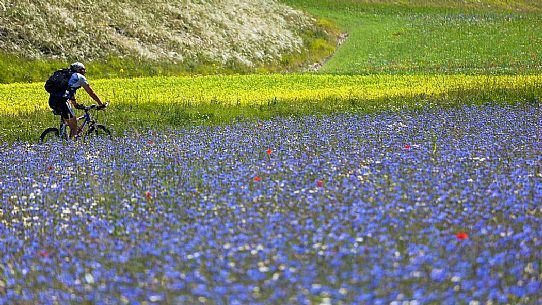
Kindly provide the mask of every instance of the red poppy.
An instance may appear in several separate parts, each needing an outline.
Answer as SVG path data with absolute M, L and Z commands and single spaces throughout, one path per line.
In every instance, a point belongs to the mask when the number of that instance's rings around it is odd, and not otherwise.
M 47 168 L 47 170 L 51 171 L 52 170 L 55 168 L 51 165 L 50 164 Z
M 152 140 L 148 140 L 148 142 L 146 142 L 150 145 L 153 145 L 154 143 L 154 141 Z
M 255 176 L 253 180 L 257 182 L 262 180 L 261 179 L 259 176 Z
M 147 191 L 145 195 L 146 195 L 147 200 L 151 200 L 152 198 L 152 193 L 149 191 Z
M 316 183 L 317 187 L 323 187 L 324 186 L 324 182 L 321 180 L 317 180 Z
M 457 239 L 462 240 L 468 239 L 468 237 L 469 237 L 467 233 L 464 232 L 460 232 L 456 234 Z
M 42 250 L 38 252 L 38 254 L 40 257 L 44 257 L 44 258 L 49 256 L 49 253 L 47 251 L 43 250 Z
M 412 147 L 408 144 L 407 144 L 405 145 L 404 146 L 405 149 L 409 149 Z
M 269 155 L 273 152 L 272 151 L 271 149 L 267 149 L 266 153 Z

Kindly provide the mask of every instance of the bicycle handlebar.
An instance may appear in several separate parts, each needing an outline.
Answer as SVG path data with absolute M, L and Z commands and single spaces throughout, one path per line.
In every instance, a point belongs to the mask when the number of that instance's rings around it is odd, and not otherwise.
M 85 110 L 83 111 L 87 112 L 92 109 L 103 109 L 107 107 L 109 103 L 107 102 L 101 106 L 95 104 L 89 105 L 91 106 L 87 106 L 80 104 L 79 103 L 76 107 L 76 109 Z

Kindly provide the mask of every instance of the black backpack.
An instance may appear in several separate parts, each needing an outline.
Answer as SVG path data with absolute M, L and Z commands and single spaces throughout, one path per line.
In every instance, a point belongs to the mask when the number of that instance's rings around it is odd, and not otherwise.
M 73 73 L 70 68 L 64 68 L 66 69 L 61 69 L 54 72 L 49 78 L 46 82 L 44 88 L 49 93 L 58 93 L 66 91 L 68 88 L 68 82 L 71 77 Z

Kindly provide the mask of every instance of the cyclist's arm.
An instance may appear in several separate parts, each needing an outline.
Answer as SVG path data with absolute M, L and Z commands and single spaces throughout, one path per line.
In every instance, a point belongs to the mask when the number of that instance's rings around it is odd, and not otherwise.
M 99 97 L 98 97 L 90 86 L 89 84 L 84 84 L 86 85 L 82 85 L 82 86 L 92 99 L 93 98 L 98 104 L 99 106 L 103 105 L 103 103 Z

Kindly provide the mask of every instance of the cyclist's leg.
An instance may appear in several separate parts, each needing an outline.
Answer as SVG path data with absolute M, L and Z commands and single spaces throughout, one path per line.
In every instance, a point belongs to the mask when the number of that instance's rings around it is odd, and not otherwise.
M 75 112 L 72 106 L 71 102 L 66 99 L 65 98 L 63 105 L 63 111 L 62 116 L 69 127 L 70 129 L 70 134 L 69 136 L 71 140 L 77 133 L 77 119 L 75 115 Z
M 64 119 L 67 124 L 70 128 L 70 138 L 73 138 L 76 134 L 77 136 L 77 119 L 76 117 L 72 117 L 68 119 Z
M 70 102 L 64 97 L 55 97 L 51 96 L 49 102 L 50 106 L 58 112 L 62 117 L 66 123 L 70 128 L 70 139 L 77 134 L 77 120 L 72 106 Z

